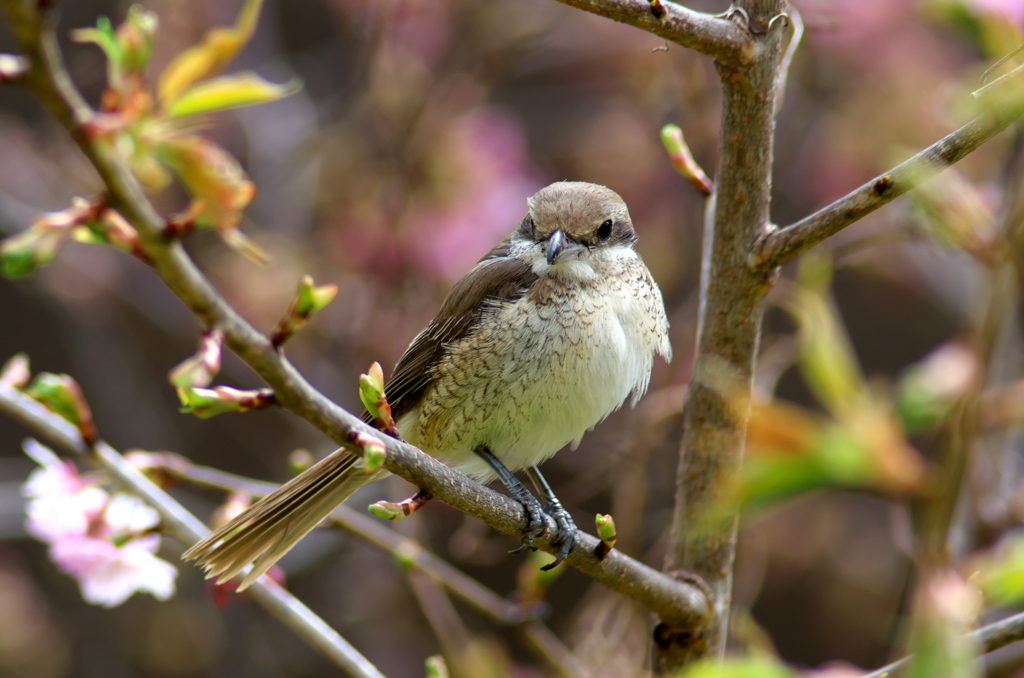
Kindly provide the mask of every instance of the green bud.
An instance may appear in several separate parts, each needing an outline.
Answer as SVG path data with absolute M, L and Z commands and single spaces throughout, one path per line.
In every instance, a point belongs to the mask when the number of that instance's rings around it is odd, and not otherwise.
M 173 368 L 168 375 L 169 382 L 175 387 L 203 387 L 209 385 L 214 377 L 220 370 L 223 339 L 225 334 L 220 329 L 212 329 L 203 334 L 198 352 Z
M 595 520 L 596 527 L 599 538 L 610 547 L 613 547 L 617 538 L 616 529 L 614 521 L 610 514 L 597 514 Z
M 91 411 L 77 382 L 67 374 L 59 375 L 45 372 L 40 374 L 23 390 L 26 394 L 74 425 L 88 444 L 94 442 L 98 436 L 94 425 Z
M 440 655 L 436 655 L 428 657 L 425 663 L 426 673 L 426 678 L 448 678 L 449 674 L 445 659 Z
M 156 13 L 146 10 L 140 5 L 133 5 L 129 10 L 126 21 L 115 31 L 120 53 L 121 67 L 126 72 L 141 74 L 145 69 L 150 59 L 155 35 L 159 23 Z
M 309 450 L 303 449 L 296 449 L 289 454 L 288 461 L 290 470 L 293 475 L 298 475 L 305 471 L 313 465 L 314 459 Z
M 362 443 L 363 451 L 363 470 L 368 474 L 374 474 L 382 468 L 387 456 L 386 448 L 383 442 L 375 438 L 367 436 L 365 442 Z
M 304 327 L 308 322 L 311 316 L 329 304 L 336 297 L 338 290 L 337 285 L 314 286 L 313 279 L 309 276 L 304 276 L 300 282 L 298 292 L 291 302 L 289 308 L 284 317 L 280 320 L 271 337 L 271 341 L 274 346 L 280 346 L 293 334 Z
M 399 566 L 404 572 L 408 572 L 414 567 L 416 559 L 420 556 L 422 549 L 417 543 L 411 540 L 403 540 L 395 550 L 395 556 Z
M 314 286 L 313 279 L 309 276 L 304 276 L 300 282 L 295 308 L 295 313 L 300 316 L 307 317 L 320 310 L 333 301 L 338 292 L 337 286 L 332 284 L 318 287 Z
M 378 378 L 373 367 L 376 367 L 379 373 L 379 363 L 375 363 L 371 366 L 369 374 L 362 374 L 359 379 L 360 391 L 360 398 L 367 411 L 376 419 L 384 418 L 381 409 L 380 404 L 384 397 L 383 379 L 382 376 Z
M 208 418 L 221 414 L 231 412 L 242 412 L 257 409 L 262 409 L 274 403 L 273 391 L 269 389 L 241 390 L 226 386 L 218 386 L 211 389 L 186 386 L 181 386 L 176 390 L 182 405 L 180 411 L 184 413 L 190 413 L 201 418 Z
M 709 196 L 713 191 L 712 183 L 703 170 L 694 159 L 688 146 L 685 141 L 681 128 L 671 124 L 663 127 L 661 131 L 661 140 L 667 151 L 674 168 L 689 180 L 694 187 L 704 196 Z
M 403 519 L 406 515 L 401 506 L 393 502 L 383 501 L 379 501 L 368 506 L 368 511 L 377 517 L 393 521 L 397 521 Z

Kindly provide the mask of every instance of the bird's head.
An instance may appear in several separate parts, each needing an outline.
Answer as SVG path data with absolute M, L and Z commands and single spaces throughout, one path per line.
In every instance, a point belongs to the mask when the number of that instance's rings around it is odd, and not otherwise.
M 573 261 L 585 262 L 589 257 L 600 256 L 620 248 L 630 249 L 637 238 L 625 202 L 617 193 L 601 185 L 583 182 L 557 182 L 542 189 L 528 200 L 529 209 L 516 234 L 516 239 L 533 245 L 532 252 L 538 256 L 537 266 L 574 267 Z

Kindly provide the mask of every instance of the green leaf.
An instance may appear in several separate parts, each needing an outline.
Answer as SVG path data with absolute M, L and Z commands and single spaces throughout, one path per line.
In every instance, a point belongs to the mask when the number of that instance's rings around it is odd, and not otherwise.
M 168 108 L 167 113 L 172 117 L 183 117 L 211 113 L 230 109 L 275 101 L 295 93 L 301 88 L 300 81 L 295 80 L 282 84 L 274 84 L 251 72 L 237 74 L 214 78 L 195 85 L 178 96 Z
M 1001 542 L 992 553 L 987 553 L 973 559 L 969 568 L 971 572 L 970 580 L 980 588 L 986 599 L 997 605 L 1016 606 L 1024 601 L 1024 535 L 1016 534 L 1008 537 Z
M 70 236 L 66 231 L 47 230 L 37 225 L 0 241 L 0 270 L 6 278 L 26 277 L 34 273 L 37 268 L 47 265 L 53 261 Z
M 32 252 L 23 250 L 9 252 L 5 251 L 0 251 L 0 271 L 5 278 L 14 279 L 31 276 L 35 272 L 38 267 L 38 263 Z
M 192 84 L 215 74 L 228 63 L 248 41 L 254 32 L 263 0 L 246 0 L 237 18 L 234 26 L 229 28 L 216 28 L 207 33 L 201 44 L 186 50 L 174 58 L 161 75 L 158 84 L 158 97 L 161 104 L 166 108 L 171 106 L 183 91 L 189 88 Z
M 91 411 L 77 382 L 70 375 L 44 372 L 38 374 L 24 390 L 25 394 L 43 405 L 75 426 L 88 444 L 96 440 L 96 432 Z

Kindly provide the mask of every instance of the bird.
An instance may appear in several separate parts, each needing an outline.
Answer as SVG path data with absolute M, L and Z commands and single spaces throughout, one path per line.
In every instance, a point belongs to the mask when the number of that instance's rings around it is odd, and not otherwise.
M 559 550 L 552 566 L 567 557 L 576 543 L 576 527 L 537 467 L 567 445 L 576 448 L 585 434 L 630 399 L 633 406 L 647 390 L 656 354 L 671 361 L 668 320 L 661 291 L 634 246 L 638 238 L 624 200 L 608 187 L 586 182 L 560 181 L 543 188 L 527 200 L 528 211 L 517 227 L 472 267 L 447 294 L 436 317 L 410 342 L 384 389 L 402 439 L 483 484 L 498 479 L 525 508 L 528 521 L 522 548 L 531 544 L 553 518 Z M 360 457 L 340 448 L 193 545 L 182 557 L 195 561 L 222 584 L 252 566 L 237 587 L 243 591 L 360 487 L 390 474 L 385 470 L 366 473 Z M 525 469 L 545 503 L 541 504 L 514 474 Z

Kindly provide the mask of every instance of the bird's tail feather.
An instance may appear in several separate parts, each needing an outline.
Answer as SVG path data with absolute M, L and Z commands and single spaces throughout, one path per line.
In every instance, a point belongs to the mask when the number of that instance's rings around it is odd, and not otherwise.
M 254 566 L 239 585 L 238 590 L 244 590 L 268 569 L 332 511 L 361 487 L 383 476 L 386 472 L 366 473 L 358 462 L 359 458 L 339 449 L 256 503 L 185 552 L 182 557 L 187 560 L 197 560 L 206 570 L 208 578 L 217 577 L 217 582 L 222 583 L 236 576 L 251 562 Z

